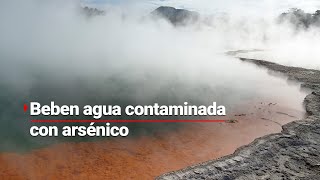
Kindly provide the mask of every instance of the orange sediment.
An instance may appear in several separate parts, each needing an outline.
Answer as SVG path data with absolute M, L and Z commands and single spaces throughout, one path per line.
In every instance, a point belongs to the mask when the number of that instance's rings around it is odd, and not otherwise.
M 56 144 L 45 148 L 34 150 L 25 154 L 9 153 L 4 153 L 0 154 L 0 179 L 151 179 L 163 173 L 183 168 L 190 165 L 214 159 L 233 153 L 238 147 L 252 142 L 255 138 L 272 133 L 281 132 L 281 125 L 300 118 L 304 115 L 303 108 L 299 109 L 290 109 L 287 104 L 280 104 L 264 102 L 256 102 L 245 105 L 235 111 L 226 119 L 233 119 L 227 123 L 194 123 L 186 124 L 175 131 L 158 132 L 150 135 L 131 138 L 116 138 L 112 140 L 99 141 L 95 142 L 67 143 Z

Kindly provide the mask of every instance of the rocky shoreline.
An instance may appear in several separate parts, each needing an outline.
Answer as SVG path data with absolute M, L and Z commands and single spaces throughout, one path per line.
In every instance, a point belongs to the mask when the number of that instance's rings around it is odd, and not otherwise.
M 316 70 L 285 66 L 270 62 L 261 60 L 242 58 L 239 59 L 243 61 L 253 63 L 257 65 L 282 74 L 288 76 L 289 80 L 295 80 L 302 83 L 301 87 L 311 89 L 312 93 L 305 98 L 304 102 L 307 113 L 306 117 L 302 120 L 296 121 L 283 126 L 281 133 L 268 135 L 257 139 L 253 142 L 236 150 L 233 154 L 214 160 L 208 161 L 203 163 L 188 167 L 184 169 L 164 174 L 155 179 L 162 180 L 191 179 L 221 179 L 225 180 L 236 179 L 305 179 L 307 180 L 320 179 L 320 71 Z

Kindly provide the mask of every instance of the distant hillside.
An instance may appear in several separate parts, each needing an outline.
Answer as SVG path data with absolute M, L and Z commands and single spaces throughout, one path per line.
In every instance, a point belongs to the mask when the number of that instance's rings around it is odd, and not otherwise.
M 173 7 L 163 6 L 161 6 L 153 11 L 151 14 L 156 17 L 161 17 L 166 19 L 174 25 L 183 25 L 190 24 L 194 23 L 199 20 L 200 15 L 196 12 L 183 9 L 177 9 Z
M 288 22 L 293 24 L 294 25 L 298 28 L 308 28 L 311 26 L 316 26 L 320 27 L 320 10 L 318 10 L 314 13 L 313 14 L 309 13 L 305 13 L 303 10 L 294 8 L 295 9 L 291 9 L 289 12 L 283 13 L 279 16 L 279 21 L 280 23 L 284 22 Z
M 103 15 L 106 13 L 102 10 L 100 10 L 96 8 L 85 7 L 83 8 L 82 9 L 85 15 L 87 15 L 89 17 L 99 15 Z

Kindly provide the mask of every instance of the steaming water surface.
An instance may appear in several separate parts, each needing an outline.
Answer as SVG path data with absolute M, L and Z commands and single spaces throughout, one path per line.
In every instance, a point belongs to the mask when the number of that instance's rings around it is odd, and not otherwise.
M 0 33 L 0 110 L 0 163 L 3 174 L 8 174 L 14 177 L 26 176 L 31 179 L 42 179 L 50 177 L 56 179 L 66 178 L 76 174 L 81 178 L 97 178 L 114 177 L 148 179 L 162 173 L 232 153 L 236 148 L 249 143 L 257 137 L 280 131 L 283 124 L 302 118 L 305 112 L 302 103 L 306 93 L 300 90 L 299 84 L 287 80 L 279 74 L 242 62 L 235 58 L 224 55 L 227 50 L 274 47 L 280 50 L 286 48 L 293 36 L 303 40 L 304 45 L 312 44 L 317 38 L 309 38 L 309 33 L 296 34 L 287 33 L 288 27 L 280 27 L 268 20 L 262 21 L 249 17 L 244 21 L 230 18 L 214 19 L 213 26 L 199 25 L 181 28 L 174 27 L 164 20 L 157 21 L 112 11 L 104 16 L 92 17 L 84 16 L 79 6 L 69 2 L 57 1 L 39 3 L 35 1 L 3 1 L 0 7 L 1 28 Z M 208 105 L 214 102 L 227 106 L 227 113 L 226 119 L 232 119 L 234 123 L 200 124 L 170 124 L 166 123 L 152 124 L 129 124 L 130 136 L 126 138 L 74 138 L 52 137 L 35 138 L 29 135 L 30 119 L 35 119 L 23 112 L 23 104 L 32 101 L 37 101 L 44 105 L 54 101 L 58 104 L 77 104 L 81 107 L 86 104 L 122 105 L 145 105 L 157 103 L 166 105 L 187 103 L 197 105 Z M 146 119 L 157 118 L 173 119 L 182 118 L 199 119 L 199 117 L 130 117 L 130 119 Z M 297 49 L 300 41 L 294 41 L 296 46 L 292 50 Z M 221 119 L 221 117 L 203 117 L 213 119 Z M 116 119 L 129 119 L 123 116 Z M 284 34 L 290 34 L 282 39 Z M 72 119 L 76 117 L 62 117 Z M 41 119 L 49 117 L 36 117 Z
M 1 100 L 2 104 L 1 123 L 3 124 L 1 134 L 1 151 L 13 151 L 30 150 L 36 147 L 46 146 L 55 143 L 67 141 L 80 141 L 95 140 L 95 138 L 66 138 L 58 137 L 34 138 L 29 135 L 29 127 L 33 124 L 28 121 L 34 118 L 26 115 L 21 109 L 24 102 L 37 101 L 43 104 L 49 104 L 51 100 L 59 104 L 79 104 L 80 107 L 86 104 L 93 104 L 120 105 L 124 107 L 128 105 L 147 105 L 155 103 L 166 104 L 182 104 L 186 102 L 197 105 L 209 105 L 213 102 L 227 106 L 227 120 L 244 107 L 242 113 L 249 113 L 246 109 L 253 103 L 269 101 L 283 107 L 299 114 L 291 116 L 299 118 L 304 111 L 302 104 L 305 93 L 301 92 L 297 84 L 288 83 L 284 78 L 271 75 L 268 71 L 240 61 L 234 58 L 221 55 L 214 55 L 212 59 L 204 59 L 186 60 L 178 64 L 161 61 L 161 66 L 150 65 L 141 72 L 139 63 L 129 67 L 125 66 L 120 67 L 110 75 L 107 68 L 97 76 L 88 76 L 70 77 L 62 73 L 44 74 L 37 72 L 32 73 L 33 81 L 28 89 L 18 89 L 13 83 L 2 81 L 2 93 Z M 131 136 L 150 135 L 161 128 L 164 133 L 186 125 L 174 124 L 130 124 Z M 121 116 L 116 119 L 162 119 L 173 119 L 200 118 L 198 117 L 130 117 Z M 88 117 L 70 117 L 71 119 L 78 118 L 88 119 Z M 221 117 L 206 117 L 208 118 L 221 119 Z M 105 119 L 114 117 L 101 117 Z M 36 117 L 39 119 L 48 117 Z M 49 117 L 55 119 L 60 117 Z
M 249 143 L 256 138 L 271 133 L 280 132 L 283 124 L 302 118 L 305 113 L 302 102 L 307 93 L 300 90 L 298 83 L 288 81 L 280 75 L 240 61 L 230 57 L 220 57 L 224 61 L 212 60 L 219 62 L 217 66 L 210 67 L 204 62 L 185 70 L 176 69 L 176 74 L 164 82 L 159 82 L 159 78 L 165 76 L 163 73 L 153 73 L 147 78 L 119 82 L 118 76 L 114 77 L 95 78 L 99 82 L 99 88 L 90 88 L 78 91 L 75 99 L 71 98 L 74 91 L 66 95 L 62 92 L 69 89 L 73 90 L 77 87 L 92 87 L 83 82 L 82 86 L 77 86 L 74 80 L 64 84 L 61 91 L 61 85 L 54 81 L 47 83 L 42 82 L 38 87 L 35 92 L 31 91 L 32 97 L 41 99 L 54 96 L 56 101 L 62 100 L 86 101 L 101 103 L 128 103 L 128 97 L 133 98 L 132 102 L 151 102 L 160 101 L 164 103 L 179 103 L 185 101 L 207 104 L 215 100 L 227 106 L 227 119 L 231 119 L 236 123 L 227 123 L 201 124 L 195 123 L 187 124 L 156 124 L 152 125 L 142 124 L 129 126 L 134 136 L 123 138 L 100 139 L 95 142 L 83 142 L 71 143 L 76 139 L 50 138 L 39 139 L 30 137 L 25 127 L 29 126 L 28 118 L 21 114 L 19 118 L 7 115 L 7 119 L 1 118 L 3 135 L 7 135 L 7 139 L 2 139 L 1 149 L 7 151 L 15 151 L 28 150 L 28 152 L 20 154 L 14 153 L 0 153 L 0 165 L 4 175 L 18 178 L 23 176 L 41 179 L 46 178 L 76 177 L 83 178 L 118 178 L 149 179 L 166 172 L 179 169 L 187 166 L 223 156 L 232 153 L 236 148 Z M 12 103 L 12 108 L 21 110 L 20 104 Z M 229 71 L 216 73 L 221 67 Z M 104 86 L 100 86 L 103 81 L 109 82 Z M 56 91 L 43 91 L 42 87 L 46 90 L 54 89 Z M 203 71 L 190 71 L 199 68 Z M 77 141 L 88 141 L 83 138 Z M 107 85 L 113 81 L 112 87 Z M 231 63 L 233 68 L 228 70 Z M 9 97 L 2 97 L 2 101 Z M 149 91 L 150 86 L 154 91 Z M 242 72 L 248 72 L 245 76 Z M 120 91 L 122 96 L 117 95 Z M 41 146 L 46 148 L 37 149 Z M 191 77 L 195 81 L 190 81 Z

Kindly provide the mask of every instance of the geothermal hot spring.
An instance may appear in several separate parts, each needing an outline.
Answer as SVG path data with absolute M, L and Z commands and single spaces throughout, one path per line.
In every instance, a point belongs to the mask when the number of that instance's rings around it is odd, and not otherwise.
M 27 93 L 1 90 L 7 96 L 1 96 L 1 102 L 9 103 L 11 107 L 6 107 L 5 112 L 1 117 L 1 149 L 0 160 L 1 172 L 3 177 L 41 179 L 47 178 L 52 179 L 78 177 L 83 179 L 92 178 L 149 179 L 166 172 L 175 170 L 233 153 L 236 148 L 251 142 L 257 137 L 281 131 L 281 125 L 302 118 L 305 112 L 302 103 L 306 93 L 300 90 L 299 84 L 289 81 L 284 77 L 231 57 L 222 56 L 217 59 L 201 62 L 197 61 L 196 65 L 187 64 L 165 66 L 160 70 L 132 72 L 133 67 L 113 76 L 105 75 L 88 80 L 80 79 L 65 82 L 60 77 L 49 81 L 37 81 Z M 213 101 L 220 102 L 227 106 L 227 116 L 222 119 L 233 120 L 228 123 L 183 123 L 127 124 L 131 132 L 130 137 L 122 138 L 39 138 L 32 137 L 28 134 L 29 118 L 24 116 L 21 112 L 23 102 L 33 99 L 48 103 L 52 97 L 58 103 L 71 102 L 80 104 L 87 100 L 93 104 L 127 104 L 137 102 L 145 103 L 158 102 L 165 104 L 183 103 L 185 101 L 208 105 Z M 41 76 L 39 80 L 50 78 Z M 169 76 L 167 69 L 172 69 Z M 148 119 L 156 117 L 143 117 Z M 204 117 L 213 119 L 217 117 Z M 167 117 L 173 119 L 177 118 Z
M 290 42 L 289 30 L 284 27 L 278 27 L 272 23 L 250 23 L 219 19 L 210 25 L 199 25 L 188 27 L 174 27 L 165 21 L 127 16 L 112 11 L 104 16 L 90 17 L 82 16 L 78 6 L 68 4 L 61 7 L 58 3 L 32 3 L 20 2 L 18 7 L 13 0 L 0 7 L 0 15 L 2 26 L 0 33 L 0 91 L 0 152 L 0 170 L 2 178 L 23 179 L 68 179 L 75 177 L 82 179 L 120 179 L 149 179 L 166 172 L 175 170 L 233 153 L 238 147 L 248 144 L 258 137 L 281 131 L 281 126 L 291 121 L 301 119 L 305 114 L 303 100 L 307 93 L 301 90 L 297 82 L 291 81 L 277 73 L 246 63 L 225 54 L 229 50 L 270 47 L 279 41 L 279 33 L 286 29 L 283 47 Z M 78 104 L 79 106 L 87 104 L 125 105 L 174 104 L 182 104 L 186 102 L 196 105 L 210 105 L 214 101 L 227 107 L 226 123 L 183 123 L 127 124 L 131 131 L 128 138 L 95 138 L 31 137 L 29 131 L 31 118 L 23 112 L 23 104 L 31 101 L 47 104 L 54 100 L 56 104 Z M 146 119 L 156 118 L 177 119 L 182 117 L 142 117 Z M 208 119 L 221 119 L 221 117 L 202 117 Z M 130 117 L 130 119 L 141 119 L 141 117 Z M 127 117 L 117 117 L 117 119 L 127 119 Z M 192 120 L 200 117 L 187 117 Z

